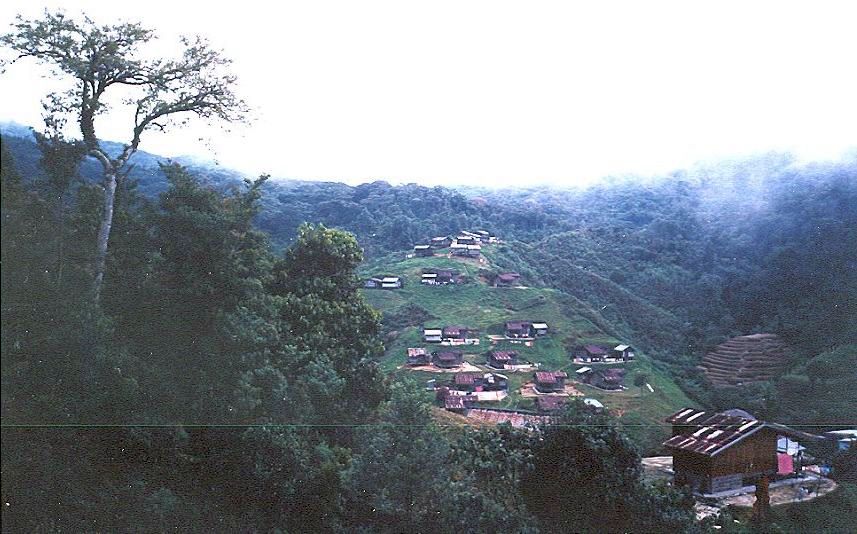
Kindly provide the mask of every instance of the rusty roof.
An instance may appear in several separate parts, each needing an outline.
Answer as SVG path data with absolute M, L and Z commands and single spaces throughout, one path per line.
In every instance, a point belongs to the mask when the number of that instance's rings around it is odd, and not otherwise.
M 476 381 L 476 380 L 482 376 L 481 374 L 467 373 L 457 373 L 455 376 L 455 385 L 473 385 Z
M 413 357 L 425 355 L 427 354 L 425 348 L 407 348 L 407 353 L 409 357 Z
M 456 360 L 462 358 L 463 353 L 459 352 L 451 351 L 444 352 L 440 352 L 436 353 L 436 357 L 441 360 Z
M 492 351 L 492 358 L 498 361 L 509 361 L 517 357 L 518 353 L 515 351 Z
M 567 378 L 567 374 L 563 371 L 538 371 L 534 373 L 536 381 L 539 383 L 547 384 L 556 383 L 558 379 L 563 378 L 561 379 Z
M 709 456 L 713 456 L 730 447 L 767 426 L 763 421 L 722 413 L 709 414 L 704 411 L 686 408 L 675 413 L 667 418 L 667 422 L 677 426 L 687 427 L 683 432 L 668 439 L 663 445 L 669 448 L 681 450 Z

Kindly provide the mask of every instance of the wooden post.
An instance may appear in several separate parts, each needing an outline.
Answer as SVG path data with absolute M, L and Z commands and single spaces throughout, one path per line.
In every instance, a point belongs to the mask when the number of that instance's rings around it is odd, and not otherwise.
M 769 480 L 767 476 L 763 476 L 756 484 L 756 489 L 755 493 L 756 499 L 753 506 L 753 521 L 759 523 L 763 523 L 767 521 L 770 513 L 770 505 Z

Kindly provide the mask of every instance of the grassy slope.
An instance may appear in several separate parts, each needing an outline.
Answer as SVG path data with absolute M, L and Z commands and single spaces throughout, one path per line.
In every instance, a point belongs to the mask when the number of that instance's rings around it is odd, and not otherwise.
M 402 276 L 405 285 L 400 291 L 366 290 L 364 294 L 369 302 L 383 313 L 387 322 L 397 324 L 393 332 L 388 324 L 387 351 L 380 364 L 389 373 L 415 373 L 419 379 L 449 379 L 451 375 L 431 373 L 417 373 L 402 368 L 407 347 L 425 346 L 421 339 L 421 327 L 459 324 L 480 329 L 482 341 L 478 347 L 470 347 L 465 359 L 477 365 L 484 364 L 484 354 L 489 348 L 486 334 L 501 334 L 503 321 L 514 319 L 545 320 L 550 326 L 550 336 L 537 340 L 534 346 L 508 345 L 518 351 L 523 359 L 540 363 L 544 370 L 567 370 L 571 376 L 578 367 L 569 359 L 567 349 L 571 344 L 581 341 L 612 346 L 622 341 L 605 332 L 606 321 L 575 298 L 551 289 L 541 288 L 492 288 L 479 278 L 479 270 L 488 265 L 442 257 L 402 259 L 403 255 L 391 255 L 371 262 L 363 268 L 366 275 L 390 274 Z M 598 399 L 617 414 L 646 453 L 654 452 L 669 432 L 663 422 L 664 417 L 681 407 L 693 404 L 667 375 L 655 368 L 644 354 L 637 361 L 628 363 L 627 390 L 620 392 L 606 392 L 584 385 L 578 387 L 586 396 Z M 422 268 L 452 267 L 468 277 L 469 283 L 457 286 L 424 286 L 419 283 Z M 495 407 L 533 409 L 533 400 L 520 397 L 516 390 L 532 377 L 530 373 L 510 373 L 510 396 L 501 403 L 492 403 Z M 632 385 L 632 375 L 637 371 L 647 373 L 655 392 L 642 392 Z M 424 323 L 408 322 L 404 309 L 417 306 L 433 317 Z

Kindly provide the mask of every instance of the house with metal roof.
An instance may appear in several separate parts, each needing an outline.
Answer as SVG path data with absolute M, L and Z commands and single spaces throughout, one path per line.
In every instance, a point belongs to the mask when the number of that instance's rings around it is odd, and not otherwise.
M 564 393 L 565 389 L 565 380 L 568 374 L 564 371 L 538 371 L 534 373 L 535 385 L 535 390 L 540 393 Z
M 710 494 L 737 489 L 747 485 L 752 485 L 762 477 L 772 476 L 778 474 L 778 438 L 784 435 L 801 438 L 816 439 L 813 435 L 793 430 L 783 425 L 763 422 L 754 418 L 745 412 L 729 412 L 714 413 L 688 408 L 675 413 L 665 420 L 672 425 L 672 436 L 662 444 L 672 452 L 676 485 L 687 486 L 697 493 Z
M 629 345 L 625 344 L 620 344 L 613 348 L 611 352 L 611 355 L 614 359 L 626 361 L 633 360 L 635 357 L 635 353 L 634 348 Z

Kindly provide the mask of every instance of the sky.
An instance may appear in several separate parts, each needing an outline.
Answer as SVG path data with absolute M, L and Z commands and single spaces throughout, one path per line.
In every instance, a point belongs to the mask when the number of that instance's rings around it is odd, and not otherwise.
M 0 29 L 5 32 L 17 13 L 32 17 L 61 5 L 70 16 L 84 12 L 98 22 L 141 21 L 158 32 L 157 53 L 176 54 L 178 35 L 201 34 L 232 58 L 239 93 L 253 109 L 251 123 L 222 130 L 202 123 L 144 136 L 141 149 L 166 156 L 193 155 L 251 174 L 270 173 L 275 177 L 357 183 L 382 179 L 395 183 L 500 186 L 548 184 L 567 186 L 582 185 L 607 175 L 652 175 L 707 162 L 774 151 L 791 151 L 803 160 L 837 159 L 857 146 L 857 2 L 681 1 L 516 2 L 494 1 L 382 1 L 230 2 L 160 1 L 132 2 L 68 0 L 50 3 L 8 0 L 0 4 Z M 31 125 L 41 124 L 41 96 L 63 86 L 36 63 L 23 61 L 8 67 L 0 77 L 0 119 Z M 130 116 L 118 110 L 98 118 L 99 137 L 119 141 L 128 139 Z

